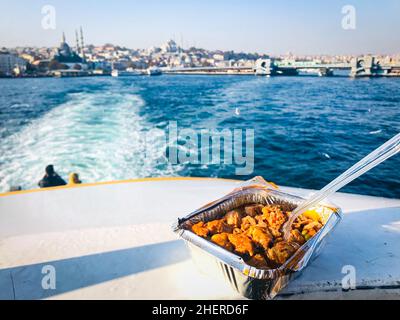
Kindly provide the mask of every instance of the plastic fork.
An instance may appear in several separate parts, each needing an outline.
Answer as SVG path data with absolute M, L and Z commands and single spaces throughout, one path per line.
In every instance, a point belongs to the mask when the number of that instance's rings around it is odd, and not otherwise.
M 284 239 L 287 240 L 289 239 L 292 223 L 296 220 L 297 217 L 310 208 L 316 205 L 321 201 L 334 193 L 349 183 L 370 170 L 384 161 L 398 153 L 400 150 L 400 133 L 395 136 L 369 154 L 320 190 L 314 194 L 308 199 L 298 205 L 295 210 L 293 210 L 289 218 L 283 226 Z

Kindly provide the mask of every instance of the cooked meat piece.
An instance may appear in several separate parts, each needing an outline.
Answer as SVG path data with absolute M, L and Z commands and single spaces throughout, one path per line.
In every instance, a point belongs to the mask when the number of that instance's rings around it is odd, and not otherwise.
M 263 216 L 266 220 L 268 224 L 268 225 L 271 229 L 280 230 L 282 226 L 285 222 L 287 218 L 284 212 L 277 206 L 266 206 L 262 209 L 263 215 Z
M 248 264 L 251 266 L 261 269 L 269 269 L 270 267 L 267 262 L 264 256 L 260 254 L 257 254 L 255 255 L 247 261 L 247 265 Z
M 226 224 L 224 220 L 222 219 L 218 219 L 220 220 L 214 220 L 206 223 L 205 227 L 206 227 L 210 235 L 215 235 L 213 234 L 221 233 L 225 232 L 230 233 L 232 232 L 232 227 Z
M 268 224 L 265 222 L 261 220 L 262 221 L 260 221 L 256 224 L 260 227 L 264 228 L 268 228 Z
M 257 220 L 257 225 L 261 227 L 266 228 L 268 227 L 268 225 L 263 215 L 257 215 L 256 217 L 255 215 L 256 222 Z
M 295 242 L 299 244 L 300 245 L 304 244 L 306 240 L 299 230 L 295 229 L 293 229 L 290 234 L 289 241 L 290 242 Z
M 267 229 L 262 228 L 258 226 L 252 226 L 248 229 L 247 234 L 254 242 L 265 250 L 267 250 L 272 242 L 273 241 L 273 237 Z
M 304 226 L 303 229 L 302 233 L 305 237 L 307 240 L 312 237 L 322 228 L 322 224 L 321 224 L 318 222 L 314 221 Z
M 313 222 L 313 220 L 304 216 L 305 215 L 300 215 L 293 223 L 293 229 L 299 229 L 301 231 L 305 225 L 309 224 L 309 223 Z
M 272 234 L 274 238 L 278 238 L 282 237 L 283 234 L 281 233 L 279 229 L 275 229 L 270 227 L 268 228 L 271 233 Z
M 199 236 L 205 238 L 207 237 L 209 232 L 205 225 L 203 221 L 201 221 L 196 224 L 191 227 L 193 228 L 191 228 L 194 233 Z
M 287 261 L 291 256 L 295 253 L 299 246 L 295 243 L 291 243 L 284 241 L 280 241 L 282 242 L 277 242 L 272 248 L 267 250 L 267 256 L 271 261 L 276 263 L 280 265 Z
M 240 254 L 248 254 L 249 256 L 253 256 L 254 254 L 254 247 L 252 242 L 251 239 L 244 234 L 229 234 L 228 238 L 231 243 L 232 243 L 234 247 L 236 252 Z
M 224 248 L 229 251 L 233 251 L 234 248 L 232 244 L 230 243 L 229 238 L 229 234 L 227 233 L 222 233 L 220 234 L 216 234 L 211 237 L 211 241 Z
M 283 225 L 292 212 L 284 212 L 279 205 L 269 205 L 265 206 L 257 204 L 252 204 L 229 211 L 223 218 L 207 222 L 198 222 L 190 228 L 195 234 L 208 239 L 219 246 L 231 252 L 234 252 L 246 260 L 249 265 L 262 269 L 269 268 L 275 268 L 284 263 L 295 253 L 297 249 L 318 232 L 324 225 L 316 220 L 314 216 L 301 215 L 294 221 L 289 240 L 285 241 L 281 230 Z
M 248 216 L 255 217 L 257 215 L 261 215 L 262 213 L 262 209 L 264 206 L 260 204 L 253 204 L 255 205 L 250 205 L 245 207 L 245 212 Z
M 227 224 L 236 228 L 240 227 L 242 219 L 241 220 L 241 215 L 238 210 L 234 210 L 229 212 L 224 217 Z
M 257 222 L 256 221 L 253 217 L 249 216 L 247 216 L 242 219 L 241 229 L 244 231 L 245 231 L 251 226 L 256 225 Z
M 257 215 L 254 217 L 255 219 L 258 223 L 262 221 L 265 221 L 265 219 L 263 215 L 261 214 L 262 215 Z

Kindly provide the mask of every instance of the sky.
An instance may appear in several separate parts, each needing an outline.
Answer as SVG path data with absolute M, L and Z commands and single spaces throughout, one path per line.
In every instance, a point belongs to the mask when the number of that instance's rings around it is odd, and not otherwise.
M 75 28 L 83 27 L 86 44 L 98 45 L 110 43 L 131 48 L 147 48 L 160 45 L 169 39 L 173 39 L 185 48 L 192 46 L 213 50 L 217 49 L 274 54 L 285 54 L 289 52 L 297 54 L 363 54 L 370 53 L 393 54 L 400 53 L 400 0 L 302 0 L 196 0 L 67 0 L 0 0 L 0 47 L 31 46 L 44 46 L 53 47 L 59 45 L 63 30 L 70 45 L 75 45 Z M 342 26 L 342 7 L 351 4 L 355 9 L 355 29 L 345 30 Z M 42 24 L 45 15 L 41 13 L 43 5 L 52 5 L 55 10 L 55 29 L 43 29 Z

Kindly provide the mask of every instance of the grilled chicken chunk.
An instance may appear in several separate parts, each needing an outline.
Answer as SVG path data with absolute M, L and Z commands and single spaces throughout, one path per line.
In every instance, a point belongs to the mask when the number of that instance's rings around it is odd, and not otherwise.
M 224 222 L 224 220 L 220 219 L 218 220 L 214 220 L 206 223 L 202 222 L 200 222 L 192 226 L 192 231 L 196 234 L 200 236 L 205 238 L 209 236 L 211 236 L 218 233 L 228 232 L 232 232 L 232 227 L 231 227 Z
M 258 223 L 257 222 L 254 218 L 250 216 L 247 216 L 242 219 L 241 230 L 245 231 L 249 229 L 250 226 L 254 226 Z
M 257 215 L 261 215 L 262 213 L 262 209 L 264 206 L 260 204 L 253 204 L 255 205 L 250 205 L 245 207 L 245 212 L 248 216 L 253 217 L 255 217 Z
M 268 250 L 269 247 L 273 240 L 273 237 L 267 229 L 264 229 L 258 226 L 251 226 L 247 231 L 247 235 L 259 246 L 264 250 Z
M 192 228 L 191 228 L 194 233 L 199 236 L 205 238 L 207 237 L 209 232 L 207 228 L 205 227 L 205 223 L 202 221 L 200 221 L 192 226 Z
M 262 209 L 263 215 L 263 216 L 266 220 L 270 228 L 276 230 L 280 230 L 282 226 L 286 221 L 287 217 L 283 211 L 277 206 L 266 206 Z
M 221 234 L 216 234 L 211 237 L 211 241 L 222 247 L 231 252 L 232 252 L 234 248 L 232 244 L 230 243 L 229 238 L 229 234 L 227 233 L 219 233 Z
M 207 229 L 209 233 L 209 235 L 214 235 L 214 234 L 226 232 L 231 233 L 232 231 L 232 227 L 225 223 L 226 222 L 222 219 L 218 219 L 220 220 L 216 220 L 208 222 L 207 222 L 205 226 Z
M 268 269 L 272 267 L 267 263 L 267 261 L 264 256 L 260 254 L 256 254 L 248 260 L 247 259 L 247 264 L 248 264 L 259 269 Z
M 275 244 L 271 249 L 268 249 L 267 253 L 267 257 L 272 261 L 277 264 L 280 265 L 286 262 L 296 251 L 299 247 L 297 244 L 284 241 L 280 241 Z
M 305 236 L 306 240 L 307 240 L 312 237 L 322 228 L 322 224 L 318 223 L 320 222 L 312 221 L 303 227 L 302 234 L 303 235 Z
M 224 218 L 227 224 L 236 228 L 240 228 L 242 220 L 240 212 L 236 210 L 234 210 L 227 213 Z
M 289 242 L 294 242 L 299 244 L 300 245 L 304 244 L 306 240 L 299 230 L 295 229 L 294 229 L 290 231 Z
M 240 254 L 252 256 L 254 255 L 254 247 L 253 243 L 249 237 L 242 233 L 240 234 L 229 234 L 228 239 L 229 237 L 229 241 L 233 244 L 235 252 L 239 253 Z

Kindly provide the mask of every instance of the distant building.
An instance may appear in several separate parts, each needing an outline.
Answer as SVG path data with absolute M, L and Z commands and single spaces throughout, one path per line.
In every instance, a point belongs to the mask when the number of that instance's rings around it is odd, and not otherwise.
M 146 53 L 149 55 L 160 53 L 162 50 L 162 49 L 158 47 L 153 46 L 149 48 L 148 48 Z
M 217 53 L 213 55 L 213 59 L 216 61 L 224 61 L 225 59 L 225 55 L 222 53 Z
M 215 66 L 221 68 L 229 67 L 231 66 L 230 61 L 217 61 L 216 63 L 215 61 Z
M 60 63 L 66 64 L 70 64 L 83 63 L 83 59 L 69 47 L 70 46 L 66 43 L 65 34 L 63 33 L 62 41 L 60 44 L 59 49 L 58 47 L 56 53 L 53 58 L 53 59 Z
M 24 54 L 20 54 L 20 57 L 30 63 L 31 63 L 36 60 L 36 57 L 34 55 L 26 53 L 22 53 Z
M 26 68 L 27 62 L 23 59 L 17 56 L 18 55 L 11 54 L 7 51 L 0 51 L 0 75 L 7 76 L 11 76 L 17 74 L 18 75 L 26 70 Z
M 32 62 L 32 66 L 38 71 L 40 72 L 44 72 L 48 70 L 49 66 L 51 60 L 47 59 L 39 59 L 41 60 L 36 60 Z
M 168 42 L 161 46 L 161 51 L 164 53 L 174 53 L 178 52 L 179 49 L 175 41 L 173 40 L 169 40 Z

